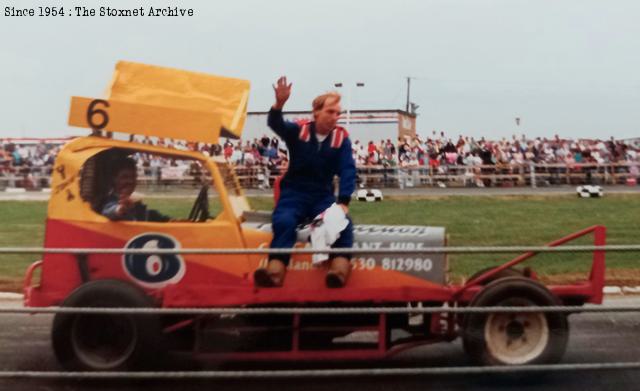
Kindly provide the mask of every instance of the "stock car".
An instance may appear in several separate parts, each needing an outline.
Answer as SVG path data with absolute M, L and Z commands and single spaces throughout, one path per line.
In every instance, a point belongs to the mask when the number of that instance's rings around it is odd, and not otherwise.
M 444 310 L 420 316 L 394 313 L 340 314 L 120 314 L 56 313 L 52 327 L 52 348 L 61 365 L 70 370 L 110 371 L 143 368 L 159 362 L 167 351 L 218 360 L 271 360 L 382 359 L 419 345 L 462 338 L 464 349 L 474 361 L 486 365 L 506 365 L 552 363 L 562 359 L 569 333 L 567 314 L 538 312 L 513 314 L 447 313 L 449 307 L 503 306 L 544 306 L 567 304 L 601 303 L 605 261 L 603 252 L 594 252 L 591 274 L 582 283 L 543 286 L 532 269 L 515 267 L 535 254 L 529 252 L 497 267 L 482 270 L 462 284 L 449 284 L 447 258 L 443 253 L 429 253 L 430 248 L 447 246 L 445 227 L 376 225 L 355 225 L 355 247 L 362 250 L 386 248 L 416 250 L 415 254 L 359 254 L 354 257 L 352 276 L 344 289 L 327 289 L 324 284 L 324 269 L 311 266 L 311 254 L 294 254 L 283 288 L 258 288 L 252 280 L 253 271 L 266 263 L 266 254 L 224 254 L 208 253 L 168 254 L 94 253 L 89 249 L 258 249 L 268 247 L 271 237 L 270 212 L 253 211 L 233 170 L 226 162 L 203 153 L 160 145 L 163 139 L 218 143 L 221 137 L 240 137 L 246 113 L 249 85 L 247 81 L 128 62 L 119 62 L 106 99 L 72 97 L 69 125 L 91 129 L 89 134 L 66 143 L 55 160 L 46 223 L 45 248 L 81 249 L 75 253 L 47 252 L 27 269 L 23 288 L 26 307 L 210 308 L 317 307 L 432 307 Z M 201 168 L 201 185 L 188 218 L 169 222 L 113 221 L 100 214 L 100 202 L 108 191 L 114 159 L 135 155 L 159 157 Z M 548 244 L 552 247 L 591 233 L 595 244 L 605 244 L 605 227 L 594 226 Z M 360 331 L 373 331 L 373 341 L 348 337 Z M 219 211 L 212 211 L 209 194 L 215 192 Z M 145 136 L 158 140 L 156 145 L 138 141 Z M 299 242 L 296 247 L 304 248 L 309 243 Z

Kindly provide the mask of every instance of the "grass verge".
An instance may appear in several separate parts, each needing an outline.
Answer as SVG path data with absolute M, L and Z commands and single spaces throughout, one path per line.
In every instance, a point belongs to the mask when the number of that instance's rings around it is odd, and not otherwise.
M 456 196 L 423 198 L 407 197 L 388 198 L 379 203 L 352 202 L 350 211 L 356 224 L 382 224 L 443 226 L 447 229 L 450 246 L 486 246 L 541 245 L 592 225 L 600 224 L 607 226 L 607 244 L 637 244 L 640 231 L 640 196 L 633 194 L 617 194 L 595 199 L 579 199 L 572 196 L 507 196 L 485 197 Z M 41 247 L 43 243 L 46 212 L 46 202 L 14 201 L 1 201 L 0 208 L 3 223 L 0 227 L 0 247 L 27 246 Z M 590 268 L 591 254 L 564 254 L 540 254 L 527 263 L 543 276 L 583 276 Z M 488 265 L 501 263 L 511 259 L 518 254 L 451 255 L 450 268 L 453 279 L 458 280 Z M 612 270 L 609 275 L 618 280 L 640 281 L 639 265 L 640 253 L 609 253 L 607 257 L 607 267 Z M 0 264 L 0 283 L 18 286 L 26 267 L 38 257 L 30 255 L 3 255 Z M 185 217 L 192 206 L 193 199 L 154 199 L 148 199 L 148 205 L 174 217 Z M 271 198 L 251 198 L 254 209 L 269 210 L 274 207 Z M 592 237 L 570 242 L 576 244 L 592 244 Z M 219 205 L 213 200 L 212 210 L 219 210 Z

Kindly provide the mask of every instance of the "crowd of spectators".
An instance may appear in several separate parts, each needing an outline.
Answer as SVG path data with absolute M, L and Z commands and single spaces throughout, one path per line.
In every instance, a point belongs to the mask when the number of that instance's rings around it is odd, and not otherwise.
M 496 141 L 487 140 L 483 137 L 477 140 L 472 137 L 459 136 L 455 142 L 442 132 L 438 135 L 434 132 L 432 137 L 426 138 L 418 136 L 400 138 L 396 143 L 389 139 L 365 143 L 358 140 L 352 140 L 354 158 L 358 166 L 375 165 L 410 167 L 415 166 L 470 165 L 519 164 L 530 163 L 558 163 L 563 164 L 586 163 L 595 163 L 599 164 L 636 161 L 640 155 L 638 148 L 613 139 L 607 140 L 563 139 L 558 136 L 549 139 L 543 138 L 528 139 L 524 136 Z M 251 167 L 257 165 L 267 165 L 271 167 L 287 166 L 288 158 L 286 147 L 277 137 L 265 136 L 251 140 L 227 140 L 221 145 L 216 144 L 190 143 L 162 139 L 152 140 L 148 138 L 137 140 L 146 143 L 181 149 L 198 150 L 212 156 L 222 156 L 229 162 L 235 165 Z M 52 164 L 60 148 L 60 144 L 51 144 L 44 141 L 27 145 L 19 145 L 0 139 L 0 166 L 4 168 L 13 167 L 44 167 Z M 160 159 L 159 161 L 142 161 L 147 165 L 160 166 L 171 162 Z
M 4 172 L 14 168 L 33 168 L 35 169 L 49 167 L 52 165 L 59 150 L 60 146 L 43 141 L 28 145 L 24 145 L 16 144 L 10 141 L 4 140 L 0 140 L 0 169 Z
M 615 172 L 628 172 L 633 177 L 637 177 L 640 154 L 637 146 L 630 145 L 618 140 L 563 139 L 558 136 L 549 139 L 545 138 L 528 139 L 524 136 L 495 141 L 487 140 L 483 137 L 477 140 L 472 137 L 459 136 L 455 142 L 441 131 L 438 135 L 435 130 L 430 138 L 412 137 L 399 138 L 395 143 L 390 139 L 363 143 L 359 140 L 352 140 L 353 156 L 357 166 L 363 169 L 378 167 L 394 170 L 416 168 L 423 173 L 446 175 L 460 170 L 473 177 L 486 173 L 495 173 L 508 174 L 530 172 L 530 164 L 561 167 L 571 169 L 586 165 L 602 165 L 612 163 L 623 163 L 625 167 L 617 168 Z M 239 167 L 264 167 L 272 174 L 286 168 L 287 160 L 287 149 L 279 145 L 279 139 L 264 136 L 260 139 L 235 143 L 228 141 L 222 146 L 222 153 L 227 161 Z M 592 170 L 586 168 L 587 181 L 590 182 Z M 477 186 L 484 186 L 482 180 L 473 179 Z
M 60 148 L 60 144 L 47 143 L 46 141 L 34 142 L 27 144 L 19 144 L 15 143 L 10 140 L 0 140 L 0 177 L 7 178 L 6 186 L 13 187 L 19 183 L 20 187 L 31 188 L 45 187 L 49 185 L 49 179 L 55 158 Z
M 276 137 L 272 138 L 264 136 L 259 139 L 241 141 L 237 140 L 232 141 L 228 139 L 221 144 L 192 143 L 159 139 L 154 142 L 148 138 L 143 139 L 142 143 L 151 143 L 171 148 L 198 151 L 208 156 L 219 156 L 234 166 L 239 176 L 255 176 L 256 180 L 260 182 L 257 186 L 266 188 L 270 187 L 270 178 L 278 175 L 286 170 L 288 163 L 287 151 Z M 183 174 L 187 174 L 196 177 L 201 177 L 202 173 L 199 165 L 155 155 L 143 154 L 136 154 L 134 157 L 142 168 L 145 174 L 158 179 L 176 178 Z
M 442 132 L 437 136 L 435 132 L 431 138 L 412 137 L 400 138 L 396 145 L 389 139 L 376 143 L 371 140 L 366 146 L 357 140 L 354 143 L 354 157 L 359 166 L 374 165 L 412 167 L 423 167 L 428 166 L 436 169 L 441 166 L 514 165 L 534 163 L 560 164 L 571 165 L 582 163 L 593 163 L 598 164 L 632 162 L 637 162 L 639 155 L 638 149 L 612 138 L 608 141 L 600 140 L 582 140 L 562 139 L 557 135 L 552 139 L 543 138 L 527 139 L 524 135 L 520 138 L 513 136 L 511 140 L 504 138 L 498 141 L 490 141 L 483 138 L 477 140 L 472 137 L 459 136 L 455 142 Z
M 534 164 L 559 164 L 569 166 L 584 163 L 602 164 L 613 163 L 627 163 L 636 171 L 640 156 L 638 147 L 615 140 L 564 139 L 559 137 L 529 139 L 524 136 L 494 141 L 483 138 L 477 139 L 461 135 L 456 139 L 446 137 L 444 132 L 438 133 L 434 131 L 430 137 L 403 137 L 394 142 L 390 139 L 364 142 L 352 139 L 353 155 L 358 167 L 427 168 L 433 173 L 447 173 L 447 167 L 456 166 L 477 167 L 481 166 L 512 167 Z M 131 140 L 179 149 L 197 150 L 211 156 L 220 156 L 239 169 L 254 170 L 263 170 L 267 176 L 276 175 L 286 170 L 288 159 L 286 147 L 278 138 L 265 136 L 251 140 L 226 140 L 221 144 L 190 143 L 179 141 L 132 136 Z M 48 174 L 61 144 L 48 143 L 44 141 L 21 145 L 0 139 L 0 170 L 1 174 L 30 172 Z M 168 173 L 170 168 L 175 168 L 176 175 L 190 169 L 188 163 L 153 155 L 139 154 L 134 156 L 145 173 L 155 177 Z
M 267 166 L 268 168 L 276 170 L 287 166 L 288 162 L 288 156 L 286 146 L 276 137 L 271 138 L 264 136 L 259 139 L 240 141 L 234 143 L 230 141 L 226 141 L 222 147 L 222 154 L 226 160 L 235 165 L 239 165 L 247 167 L 260 166 Z

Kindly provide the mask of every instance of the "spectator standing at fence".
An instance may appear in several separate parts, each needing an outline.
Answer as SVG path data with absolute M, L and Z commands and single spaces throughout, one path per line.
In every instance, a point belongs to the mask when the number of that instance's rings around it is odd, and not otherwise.
M 231 163 L 236 165 L 240 165 L 244 164 L 244 156 L 239 143 L 238 145 L 234 147 L 230 158 Z
M 0 147 L 0 175 L 7 175 L 11 173 L 12 158 L 9 150 L 8 152 L 8 145 L 4 144 Z
M 10 159 L 9 154 L 5 151 L 5 147 L 6 146 L 2 145 L 0 147 L 0 163 L 4 163 L 4 162 L 9 160 Z
M 277 148 L 271 143 L 266 149 L 265 153 L 265 157 L 269 159 L 269 161 L 272 161 L 277 160 L 278 156 Z
M 296 240 L 296 227 L 305 219 L 314 218 L 336 202 L 346 215 L 351 195 L 355 189 L 356 168 L 352 155 L 351 143 L 346 130 L 336 125 L 341 111 L 339 94 L 334 92 L 324 94 L 315 98 L 312 105 L 314 121 L 301 125 L 283 120 L 282 110 L 290 95 L 292 85 L 287 83 L 286 77 L 281 77 L 274 87 L 276 101 L 269 113 L 268 126 L 285 141 L 289 152 L 290 161 L 288 170 L 281 182 L 280 196 L 272 216 L 273 239 L 270 248 L 292 248 Z M 257 285 L 269 287 L 282 285 L 290 257 L 289 253 L 269 255 L 269 261 L 266 267 L 255 271 L 254 280 Z M 326 278 L 326 285 L 331 288 L 343 287 L 351 270 L 350 254 L 331 254 L 330 265 Z M 350 219 L 347 226 L 341 233 L 331 247 L 338 248 L 350 248 L 353 244 L 353 229 Z M 340 179 L 337 201 L 334 194 L 333 179 L 337 175 Z
M 357 156 L 357 160 L 358 164 L 364 165 L 366 164 L 368 159 L 368 155 L 367 151 L 364 146 L 365 145 L 360 144 L 358 147 Z
M 377 149 L 382 158 L 383 154 L 384 156 L 385 148 L 386 144 L 384 139 L 383 138 L 377 146 Z
M 369 156 L 377 150 L 375 143 L 373 141 L 369 141 L 367 149 L 367 152 Z
M 398 154 L 398 158 L 400 163 L 407 163 L 410 158 L 409 154 L 410 156 L 411 149 L 406 139 L 400 138 L 399 141 Z
M 258 144 L 258 151 L 262 157 L 267 157 L 267 152 L 271 143 L 271 141 L 269 137 L 265 135 L 263 135 Z
M 19 150 L 17 146 L 14 146 L 12 151 L 11 153 L 12 161 L 12 165 L 17 167 L 18 166 L 22 166 L 22 165 L 24 161 L 22 155 Z
M 224 158 L 226 161 L 230 161 L 234 151 L 233 146 L 230 142 L 227 141 L 224 145 L 223 154 Z
M 356 163 L 357 164 L 359 164 L 360 163 L 358 159 L 359 145 L 359 140 L 355 140 L 353 144 L 352 145 L 352 157 Z
M 250 143 L 250 141 L 247 141 L 243 149 L 243 159 L 245 166 L 250 167 L 254 165 L 256 161 L 256 156 L 257 152 Z

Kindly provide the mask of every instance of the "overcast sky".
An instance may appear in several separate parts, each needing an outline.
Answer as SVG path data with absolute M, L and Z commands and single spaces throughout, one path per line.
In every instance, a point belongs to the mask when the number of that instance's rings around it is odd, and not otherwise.
M 87 133 L 66 125 L 70 96 L 102 97 L 117 60 L 128 60 L 247 79 L 252 83 L 249 111 L 267 110 L 273 99 L 271 84 L 283 73 L 295 84 L 287 110 L 306 110 L 314 96 L 330 89 L 336 81 L 351 86 L 351 109 L 404 109 L 406 96 L 406 76 L 412 76 L 411 100 L 419 105 L 418 132 L 426 135 L 433 129 L 446 131 L 450 135 L 483 136 L 494 139 L 522 133 L 533 136 L 625 138 L 640 137 L 640 3 L 636 0 L 501 0 L 329 1 L 274 0 L 182 1 L 56 1 L 67 9 L 79 5 L 125 8 L 174 5 L 194 9 L 194 17 L 4 17 L 5 7 L 37 7 L 39 2 L 20 0 L 0 0 L 2 11 L 0 18 L 0 137 L 51 137 Z M 365 82 L 365 87 L 355 88 L 355 82 Z M 522 118 L 517 128 L 514 117 Z

